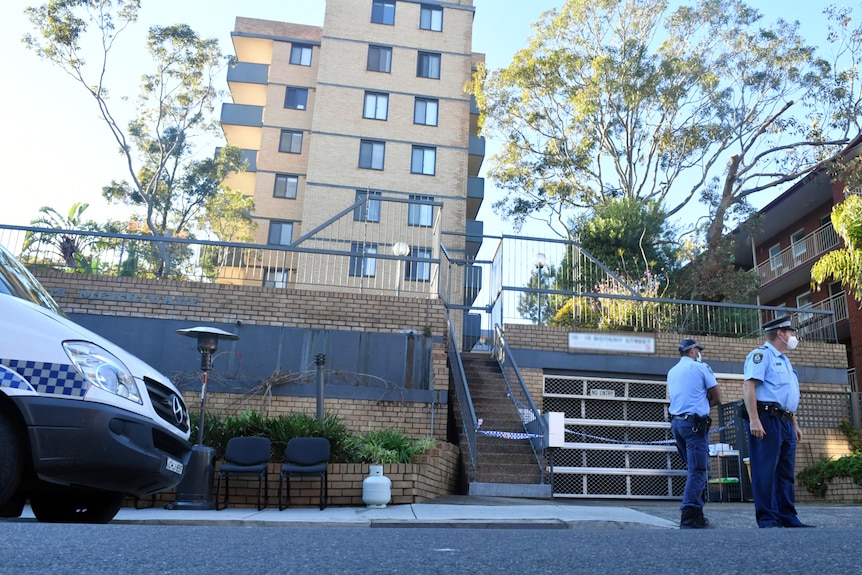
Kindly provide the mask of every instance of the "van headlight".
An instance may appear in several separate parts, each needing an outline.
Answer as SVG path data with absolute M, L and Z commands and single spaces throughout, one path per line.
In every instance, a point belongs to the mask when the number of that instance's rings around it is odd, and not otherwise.
M 102 389 L 140 404 L 143 403 L 133 376 L 126 366 L 116 357 L 102 348 L 90 342 L 78 341 L 67 341 L 62 344 L 72 362 L 89 383 Z

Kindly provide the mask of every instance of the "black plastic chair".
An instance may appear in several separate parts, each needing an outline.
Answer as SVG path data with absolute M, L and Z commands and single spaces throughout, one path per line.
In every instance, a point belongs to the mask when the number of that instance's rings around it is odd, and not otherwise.
M 257 509 L 262 510 L 268 505 L 268 466 L 271 460 L 271 442 L 267 437 L 233 437 L 227 443 L 224 461 L 219 468 L 216 494 L 217 510 L 227 508 L 229 500 L 229 480 L 231 476 L 256 476 L 258 480 L 258 490 Z M 224 476 L 226 486 L 224 504 L 219 507 L 221 481 Z
M 330 454 L 330 443 L 327 438 L 313 437 L 302 437 L 289 440 L 285 450 L 285 463 L 281 469 L 278 492 L 279 511 L 289 506 L 290 498 L 290 477 L 316 476 L 320 478 L 320 496 L 319 507 L 321 511 L 326 508 L 328 497 L 328 465 Z M 282 486 L 286 479 L 286 502 L 282 507 Z

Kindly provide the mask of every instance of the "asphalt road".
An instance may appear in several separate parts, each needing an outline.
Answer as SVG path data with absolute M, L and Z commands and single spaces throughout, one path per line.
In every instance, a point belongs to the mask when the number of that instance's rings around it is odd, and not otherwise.
M 599 529 L 508 529 L 442 528 L 380 529 L 145 525 L 75 525 L 3 522 L 0 540 L 0 573 L 21 575 L 210 574 L 402 574 L 479 575 L 572 574 L 611 575 L 667 573 L 709 574 L 856 575 L 860 572 L 859 551 L 861 527 L 826 527 L 797 530 L 764 530 L 731 527 L 697 531 L 653 528 Z

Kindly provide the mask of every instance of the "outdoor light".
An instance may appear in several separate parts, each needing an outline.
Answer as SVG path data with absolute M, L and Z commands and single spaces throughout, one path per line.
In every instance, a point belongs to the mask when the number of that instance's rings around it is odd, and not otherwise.
M 533 263 L 538 273 L 538 287 L 539 291 L 537 295 L 538 308 L 537 325 L 541 325 L 542 321 L 541 314 L 542 316 L 542 307 L 541 294 L 543 286 L 542 283 L 542 272 L 547 262 L 545 254 L 541 253 L 536 253 L 533 259 Z
M 394 255 L 400 258 L 407 256 L 410 252 L 410 248 L 408 244 L 402 241 L 399 241 L 392 245 L 392 251 Z M 401 280 L 402 282 L 401 260 L 398 260 L 398 269 L 397 295 L 400 296 Z
M 168 506 L 171 509 L 196 509 L 201 510 L 214 509 L 216 505 L 212 498 L 212 486 L 214 470 L 215 449 L 203 445 L 206 396 L 207 374 L 212 368 L 212 357 L 218 349 L 218 339 L 237 340 L 240 336 L 217 328 L 200 326 L 175 331 L 179 335 L 196 338 L 197 342 L 197 349 L 201 356 L 201 364 L 202 376 L 200 413 L 197 444 L 193 446 L 191 456 L 183 477 L 177 488 L 177 500 Z

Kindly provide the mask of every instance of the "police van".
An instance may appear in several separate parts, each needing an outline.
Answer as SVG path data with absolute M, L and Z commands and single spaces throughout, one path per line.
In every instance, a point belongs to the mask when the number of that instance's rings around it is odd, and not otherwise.
M 39 282 L 7 249 L 0 244 L 0 517 L 20 517 L 27 500 L 37 521 L 50 522 L 107 523 L 118 513 L 126 496 L 143 497 L 178 485 L 191 453 L 189 413 L 183 397 L 168 378 L 133 355 L 70 320 Z

